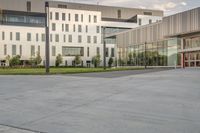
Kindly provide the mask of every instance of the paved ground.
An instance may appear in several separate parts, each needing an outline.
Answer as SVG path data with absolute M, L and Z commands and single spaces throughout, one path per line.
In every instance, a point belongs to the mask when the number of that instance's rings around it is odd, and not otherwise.
M 200 70 L 194 69 L 180 70 L 173 70 L 135 75 L 130 75 L 126 77 L 114 78 L 83 77 L 75 76 L 4 76 L 0 76 L 0 132 L 11 133 L 27 133 L 39 131 L 41 132 L 56 133 L 200 133 Z

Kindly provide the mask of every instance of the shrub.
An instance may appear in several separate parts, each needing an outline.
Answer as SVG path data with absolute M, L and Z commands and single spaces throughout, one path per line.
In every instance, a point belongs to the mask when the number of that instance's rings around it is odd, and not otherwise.
M 17 55 L 13 57 L 9 60 L 9 64 L 11 67 L 15 66 L 20 65 L 20 58 L 22 58 L 18 55 Z
M 61 55 L 62 54 L 58 54 L 56 58 L 55 66 L 58 67 L 60 66 L 61 63 L 62 65 L 63 59 Z
M 112 67 L 112 65 L 114 61 L 112 57 L 110 57 L 108 63 L 109 67 Z
M 76 55 L 74 60 L 75 66 L 76 66 L 80 64 L 81 64 L 81 57 L 78 55 Z
M 29 61 L 29 63 L 33 66 L 38 66 L 40 63 L 41 65 L 42 59 L 39 53 L 38 52 L 36 57 L 31 57 Z
M 92 60 L 92 64 L 93 64 L 95 68 L 99 66 L 101 62 L 100 55 L 97 55 L 93 57 Z

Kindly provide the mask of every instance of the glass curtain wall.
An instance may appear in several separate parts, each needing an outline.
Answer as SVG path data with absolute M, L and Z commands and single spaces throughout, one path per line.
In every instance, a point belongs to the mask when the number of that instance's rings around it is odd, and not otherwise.
M 145 44 L 131 45 L 129 46 L 128 50 L 127 61 L 127 65 L 138 66 L 144 66 L 145 64 L 145 62 L 147 66 L 173 66 L 178 64 L 177 57 L 177 46 L 178 40 L 179 39 L 176 38 L 172 39 L 161 41 L 151 43 L 147 43 L 145 47 Z M 146 62 L 145 61 L 145 57 L 146 58 Z M 145 56 L 146 54 L 146 57 Z

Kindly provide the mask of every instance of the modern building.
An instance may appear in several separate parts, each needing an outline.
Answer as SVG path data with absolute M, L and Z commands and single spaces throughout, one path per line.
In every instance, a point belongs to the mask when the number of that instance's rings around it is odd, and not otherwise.
M 105 27 L 105 35 L 108 35 L 120 32 L 151 23 L 162 21 L 163 11 L 143 9 L 116 7 L 97 5 L 93 5 L 74 3 L 53 1 L 49 1 L 49 12 L 47 16 L 49 17 L 50 37 L 50 65 L 54 67 L 57 54 L 61 54 L 63 58 L 63 66 L 74 66 L 74 59 L 76 55 L 80 55 L 82 60 L 82 65 L 87 66 L 91 66 L 92 57 L 99 54 L 102 60 L 104 54 L 102 41 L 103 35 L 103 30 Z M 18 55 L 22 56 L 21 57 L 22 64 L 26 64 L 30 58 L 35 57 L 39 53 L 42 58 L 44 65 L 45 61 L 45 16 L 46 18 L 45 9 L 45 4 L 46 0 L 0 0 L 0 65 L 8 65 L 5 59 L 8 55 L 12 57 Z M 106 55 L 107 59 L 116 56 L 116 39 L 112 38 L 106 38 Z
M 127 64 L 137 66 L 145 66 L 143 65 L 152 66 L 170 66 L 193 67 L 200 67 L 200 7 L 191 10 L 175 14 L 170 16 L 164 17 L 162 21 L 139 27 L 126 31 L 107 36 L 107 37 L 111 38 L 116 39 L 117 47 L 117 56 L 120 65 Z

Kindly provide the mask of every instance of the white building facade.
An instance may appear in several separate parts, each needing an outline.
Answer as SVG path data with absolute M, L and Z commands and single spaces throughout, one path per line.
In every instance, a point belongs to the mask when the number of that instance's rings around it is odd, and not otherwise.
M 62 66 L 74 66 L 74 59 L 76 55 L 80 56 L 82 61 L 81 65 L 83 66 L 92 67 L 91 61 L 93 56 L 100 55 L 102 60 L 101 65 L 103 65 L 103 56 L 104 54 L 102 41 L 103 35 L 102 27 L 105 27 L 105 33 L 106 35 L 130 29 L 158 21 L 162 19 L 163 12 L 159 11 L 138 9 L 129 9 L 123 8 L 92 5 L 87 5 L 75 3 L 70 3 L 49 1 L 50 6 L 49 9 L 49 24 L 50 36 L 49 34 L 50 42 L 50 65 L 54 67 L 57 54 L 61 54 L 63 58 Z M 45 64 L 45 27 L 44 0 L 40 0 L 36 1 L 32 0 L 0 0 L 0 10 L 1 8 L 0 17 L 0 65 L 6 65 L 6 57 L 8 56 L 12 57 L 18 55 L 22 56 L 21 57 L 22 64 L 26 64 L 32 57 L 35 57 L 39 53 L 43 61 L 41 65 Z M 116 52 L 116 41 L 112 39 L 106 39 L 106 59 L 117 57 Z M 20 5 L 11 7 L 14 3 Z M 131 18 L 130 16 L 132 12 L 134 13 Z M 115 11 L 116 15 L 111 12 Z M 108 14 L 104 11 L 108 10 Z

